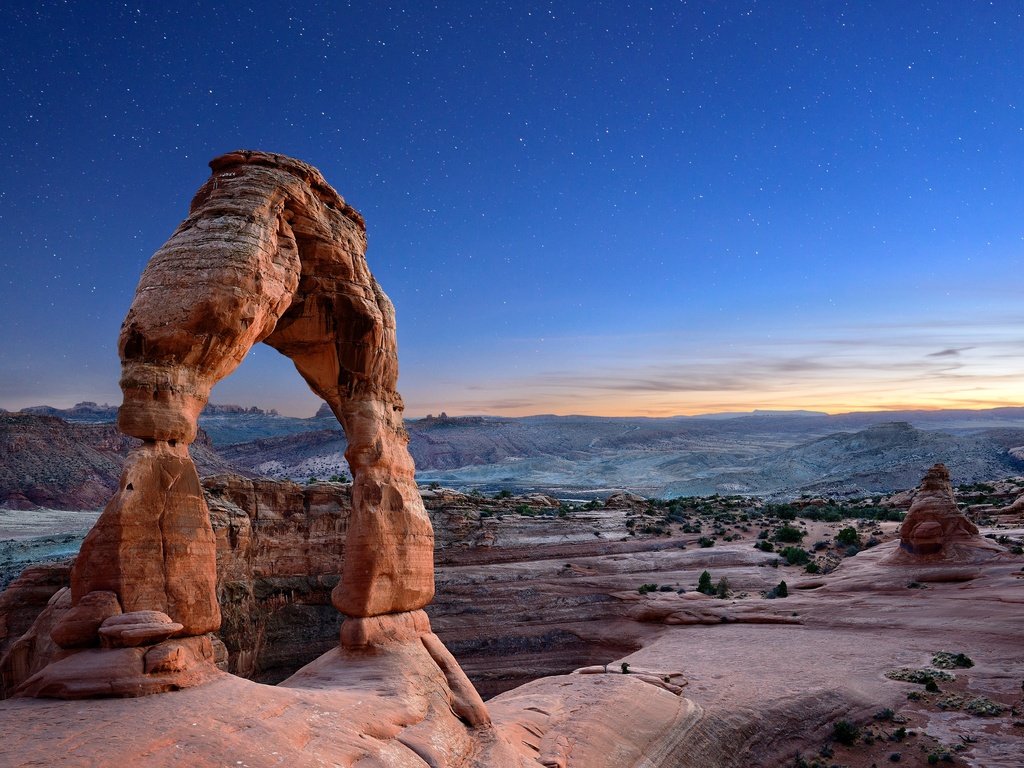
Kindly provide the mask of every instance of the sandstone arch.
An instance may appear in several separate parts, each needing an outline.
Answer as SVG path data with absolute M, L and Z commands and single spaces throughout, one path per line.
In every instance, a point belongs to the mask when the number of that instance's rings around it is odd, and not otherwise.
M 145 442 L 129 456 L 119 489 L 84 542 L 72 574 L 72 611 L 56 633 L 65 649 L 110 644 L 123 650 L 173 637 L 196 640 L 173 652 L 180 668 L 182 653 L 209 660 L 209 640 L 203 637 L 220 626 L 215 590 L 215 546 L 206 506 L 187 445 L 196 437 L 198 418 L 214 385 L 237 367 L 254 344 L 264 341 L 291 359 L 309 386 L 329 404 L 348 436 L 347 456 L 353 475 L 353 504 L 341 580 L 331 599 L 347 617 L 341 639 L 352 648 L 395 637 L 414 640 L 430 631 L 423 609 L 433 598 L 433 533 L 416 486 L 402 418 L 403 405 L 396 388 L 398 372 L 394 308 L 366 266 L 365 222 L 311 166 L 285 156 L 238 150 L 211 161 L 212 175 L 193 198 L 189 215 L 146 266 L 119 337 L 124 399 L 117 419 L 120 430 Z M 132 627 L 130 632 L 103 629 L 110 623 Z

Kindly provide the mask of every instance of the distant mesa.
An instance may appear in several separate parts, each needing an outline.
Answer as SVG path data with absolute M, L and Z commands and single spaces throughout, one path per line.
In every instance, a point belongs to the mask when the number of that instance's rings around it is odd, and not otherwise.
M 210 403 L 205 406 L 203 413 L 204 416 L 217 415 L 235 415 L 242 416 L 247 415 L 270 416 L 279 416 L 278 410 L 274 409 L 264 410 L 255 406 L 247 407 L 231 404 L 221 405 Z

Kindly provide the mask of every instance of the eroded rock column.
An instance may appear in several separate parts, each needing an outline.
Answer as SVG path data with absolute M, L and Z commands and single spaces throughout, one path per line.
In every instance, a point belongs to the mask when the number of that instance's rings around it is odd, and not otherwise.
M 144 442 L 129 457 L 119 489 L 87 537 L 72 574 L 72 607 L 51 635 L 69 654 L 24 683 L 22 694 L 55 696 L 136 695 L 199 683 L 212 668 L 209 633 L 219 628 L 220 616 L 215 597 L 215 543 L 197 474 L 187 450 L 213 386 L 237 367 L 253 345 L 263 340 L 291 359 L 309 386 L 329 403 L 349 438 L 347 456 L 353 475 L 353 505 L 340 582 L 331 599 L 345 616 L 340 642 L 351 652 L 385 649 L 390 643 L 421 643 L 449 681 L 455 709 L 473 726 L 488 723 L 485 707 L 461 669 L 433 633 L 423 609 L 433 598 L 433 533 L 416 485 L 397 389 L 398 366 L 394 308 L 365 264 L 366 236 L 363 220 L 310 165 L 278 155 L 240 150 L 211 161 L 212 177 L 195 195 L 189 215 L 147 265 L 120 334 L 123 400 L 118 428 Z
M 901 549 L 916 555 L 938 554 L 948 545 L 955 542 L 969 541 L 979 536 L 978 527 L 965 517 L 957 505 L 948 470 L 943 463 L 934 465 L 925 475 L 900 530 Z

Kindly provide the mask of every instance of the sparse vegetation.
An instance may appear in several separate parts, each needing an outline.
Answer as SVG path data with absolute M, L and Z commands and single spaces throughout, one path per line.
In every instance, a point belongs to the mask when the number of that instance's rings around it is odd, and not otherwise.
M 715 596 L 720 599 L 726 599 L 731 593 L 727 578 L 723 576 L 719 580 L 715 589 Z
M 843 546 L 859 546 L 860 542 L 860 537 L 855 527 L 845 527 L 838 532 L 835 539 L 837 544 Z
M 810 562 L 810 556 L 807 551 L 799 547 L 794 547 L 790 546 L 783 549 L 779 553 L 786 561 L 790 565 L 805 565 Z
M 705 570 L 700 575 L 697 586 L 697 591 L 706 594 L 710 595 L 714 593 L 714 589 L 712 585 L 712 580 L 709 571 Z
M 860 736 L 860 729 L 854 724 L 847 720 L 838 720 L 833 726 L 832 738 L 837 742 L 846 746 L 850 746 L 854 744 Z
M 974 666 L 973 660 L 969 657 L 962 653 L 955 653 L 940 651 L 935 654 L 931 662 L 932 666 L 938 669 L 970 668 Z
M 800 543 L 806 534 L 801 529 L 787 525 L 782 525 L 776 532 L 774 537 L 776 541 L 784 543 Z

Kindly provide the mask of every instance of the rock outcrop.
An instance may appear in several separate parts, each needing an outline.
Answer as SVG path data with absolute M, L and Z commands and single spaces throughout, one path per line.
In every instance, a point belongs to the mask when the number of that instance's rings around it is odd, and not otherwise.
M 954 541 L 971 539 L 979 534 L 978 528 L 959 511 L 947 468 L 941 463 L 933 466 L 924 477 L 901 529 L 901 547 L 908 552 L 921 555 L 935 554 L 941 552 L 945 545 Z
M 980 536 L 978 527 L 965 516 L 958 508 L 948 469 L 943 464 L 937 463 L 927 472 L 913 497 L 913 501 L 900 529 L 900 551 L 897 556 L 904 554 L 924 558 L 965 559 L 973 551 L 1001 549 Z
M 129 454 L 118 490 L 84 542 L 71 576 L 72 611 L 97 592 L 114 594 L 119 611 L 127 615 L 165 615 L 173 631 L 142 633 L 152 651 L 132 647 L 74 650 L 94 643 L 80 632 L 55 627 L 56 637 L 75 639 L 70 652 L 102 655 L 87 665 L 70 657 L 55 662 L 24 683 L 25 694 L 64 696 L 132 695 L 194 684 L 204 678 L 194 668 L 213 660 L 208 634 L 220 626 L 221 616 L 216 597 L 216 538 L 188 446 L 197 436 L 197 421 L 214 385 L 237 367 L 252 346 L 262 340 L 289 357 L 311 388 L 326 401 L 343 426 L 348 440 L 346 455 L 353 474 L 353 503 L 341 581 L 332 592 L 332 604 L 355 624 L 340 637 L 362 637 L 364 620 L 383 616 L 372 625 L 408 623 L 433 597 L 433 534 L 415 483 L 396 385 L 398 372 L 394 309 L 366 266 L 364 221 L 310 165 L 282 156 L 243 150 L 212 160 L 213 175 L 193 199 L 190 214 L 146 266 L 120 334 L 123 402 L 118 415 L 119 430 L 144 442 Z M 180 640 L 175 648 L 157 652 L 167 641 Z M 154 666 L 148 659 L 151 651 L 164 660 Z M 85 667 L 107 671 L 85 675 Z

